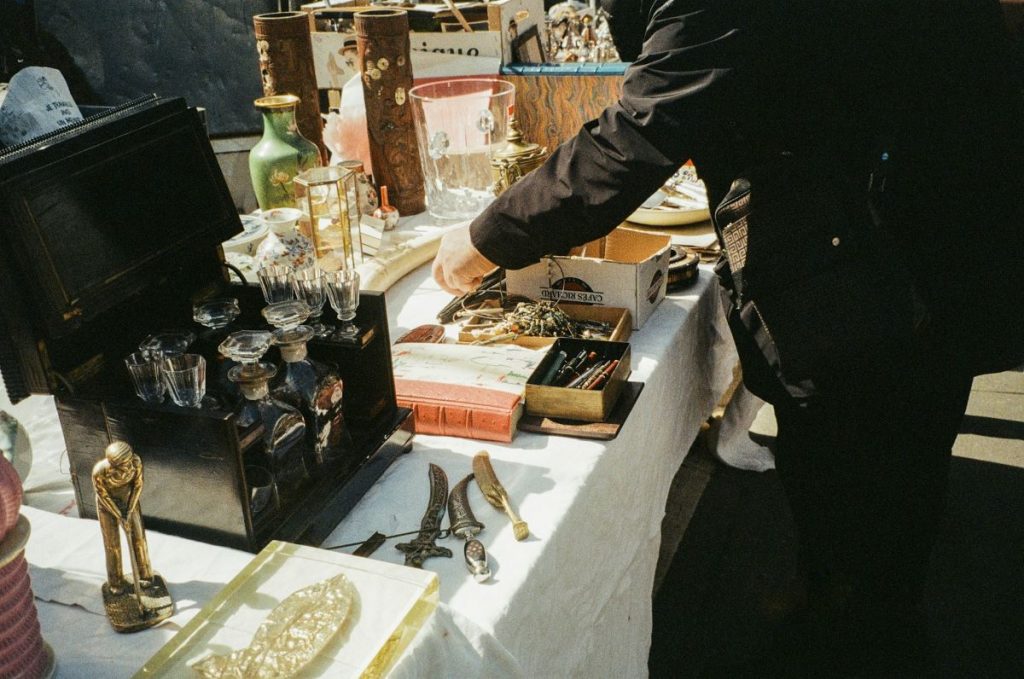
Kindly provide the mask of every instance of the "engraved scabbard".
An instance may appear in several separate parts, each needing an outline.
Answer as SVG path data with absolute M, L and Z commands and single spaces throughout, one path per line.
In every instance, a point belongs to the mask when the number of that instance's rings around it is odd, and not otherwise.
M 430 495 L 428 505 L 421 521 L 421 528 L 417 536 L 410 542 L 397 544 L 396 548 L 405 553 L 405 566 L 422 567 L 423 561 L 427 558 L 438 556 L 452 557 L 451 549 L 437 546 L 435 542 L 441 531 L 441 523 L 445 510 L 445 506 L 448 493 L 448 481 L 445 473 L 439 466 L 430 463 L 428 473 L 430 484 Z
M 468 500 L 468 483 L 473 480 L 474 475 L 470 474 L 454 486 L 448 500 L 448 510 L 452 533 L 460 538 L 468 539 L 476 535 L 484 528 L 483 524 L 476 520 Z
M 461 481 L 453 488 L 448 500 L 448 509 L 452 534 L 465 539 L 464 558 L 467 568 L 477 582 L 482 582 L 490 578 L 491 572 L 487 562 L 487 556 L 486 551 L 482 543 L 473 537 L 483 530 L 484 525 L 476 520 L 469 503 L 468 496 L 468 486 L 475 476 L 471 473 Z

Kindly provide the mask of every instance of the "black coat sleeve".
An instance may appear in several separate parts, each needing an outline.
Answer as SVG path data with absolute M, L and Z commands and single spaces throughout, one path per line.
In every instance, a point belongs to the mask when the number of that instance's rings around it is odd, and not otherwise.
M 500 266 L 520 269 L 548 254 L 564 254 L 571 248 L 607 234 L 626 218 L 699 148 L 726 107 L 730 77 L 740 57 L 742 32 L 722 15 L 693 0 L 667 0 L 651 12 L 641 55 L 627 70 L 621 99 L 583 127 L 577 136 L 560 146 L 545 163 L 503 194 L 471 224 L 471 241 L 483 255 Z

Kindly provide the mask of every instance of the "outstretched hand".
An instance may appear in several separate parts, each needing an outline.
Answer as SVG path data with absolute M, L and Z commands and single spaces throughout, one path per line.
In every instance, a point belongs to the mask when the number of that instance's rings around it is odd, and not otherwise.
M 455 295 L 462 295 L 473 291 L 479 286 L 484 276 L 497 266 L 481 254 L 471 242 L 468 222 L 451 230 L 443 236 L 432 266 L 433 277 L 443 290 Z

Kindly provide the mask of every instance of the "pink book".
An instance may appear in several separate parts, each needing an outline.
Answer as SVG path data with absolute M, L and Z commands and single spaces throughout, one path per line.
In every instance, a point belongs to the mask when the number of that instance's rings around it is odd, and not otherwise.
M 545 352 L 509 345 L 495 347 L 446 344 L 401 343 L 393 346 L 392 351 L 398 405 L 412 409 L 417 433 L 443 435 L 505 442 L 511 441 L 523 412 L 525 383 Z
M 506 442 L 511 441 L 523 411 L 521 396 L 505 391 L 474 386 L 448 384 L 395 378 L 398 406 L 410 408 L 414 414 L 415 429 L 417 433 L 441 435 Z

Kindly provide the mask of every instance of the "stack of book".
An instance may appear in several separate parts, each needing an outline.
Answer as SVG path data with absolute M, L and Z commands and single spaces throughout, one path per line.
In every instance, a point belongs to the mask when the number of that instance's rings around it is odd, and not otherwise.
M 445 344 L 401 343 L 393 346 L 392 351 L 398 405 L 413 410 L 416 433 L 444 435 L 505 442 L 511 441 L 523 412 L 525 385 L 530 375 L 545 355 L 545 349 L 535 350 L 512 345 L 482 346 Z

